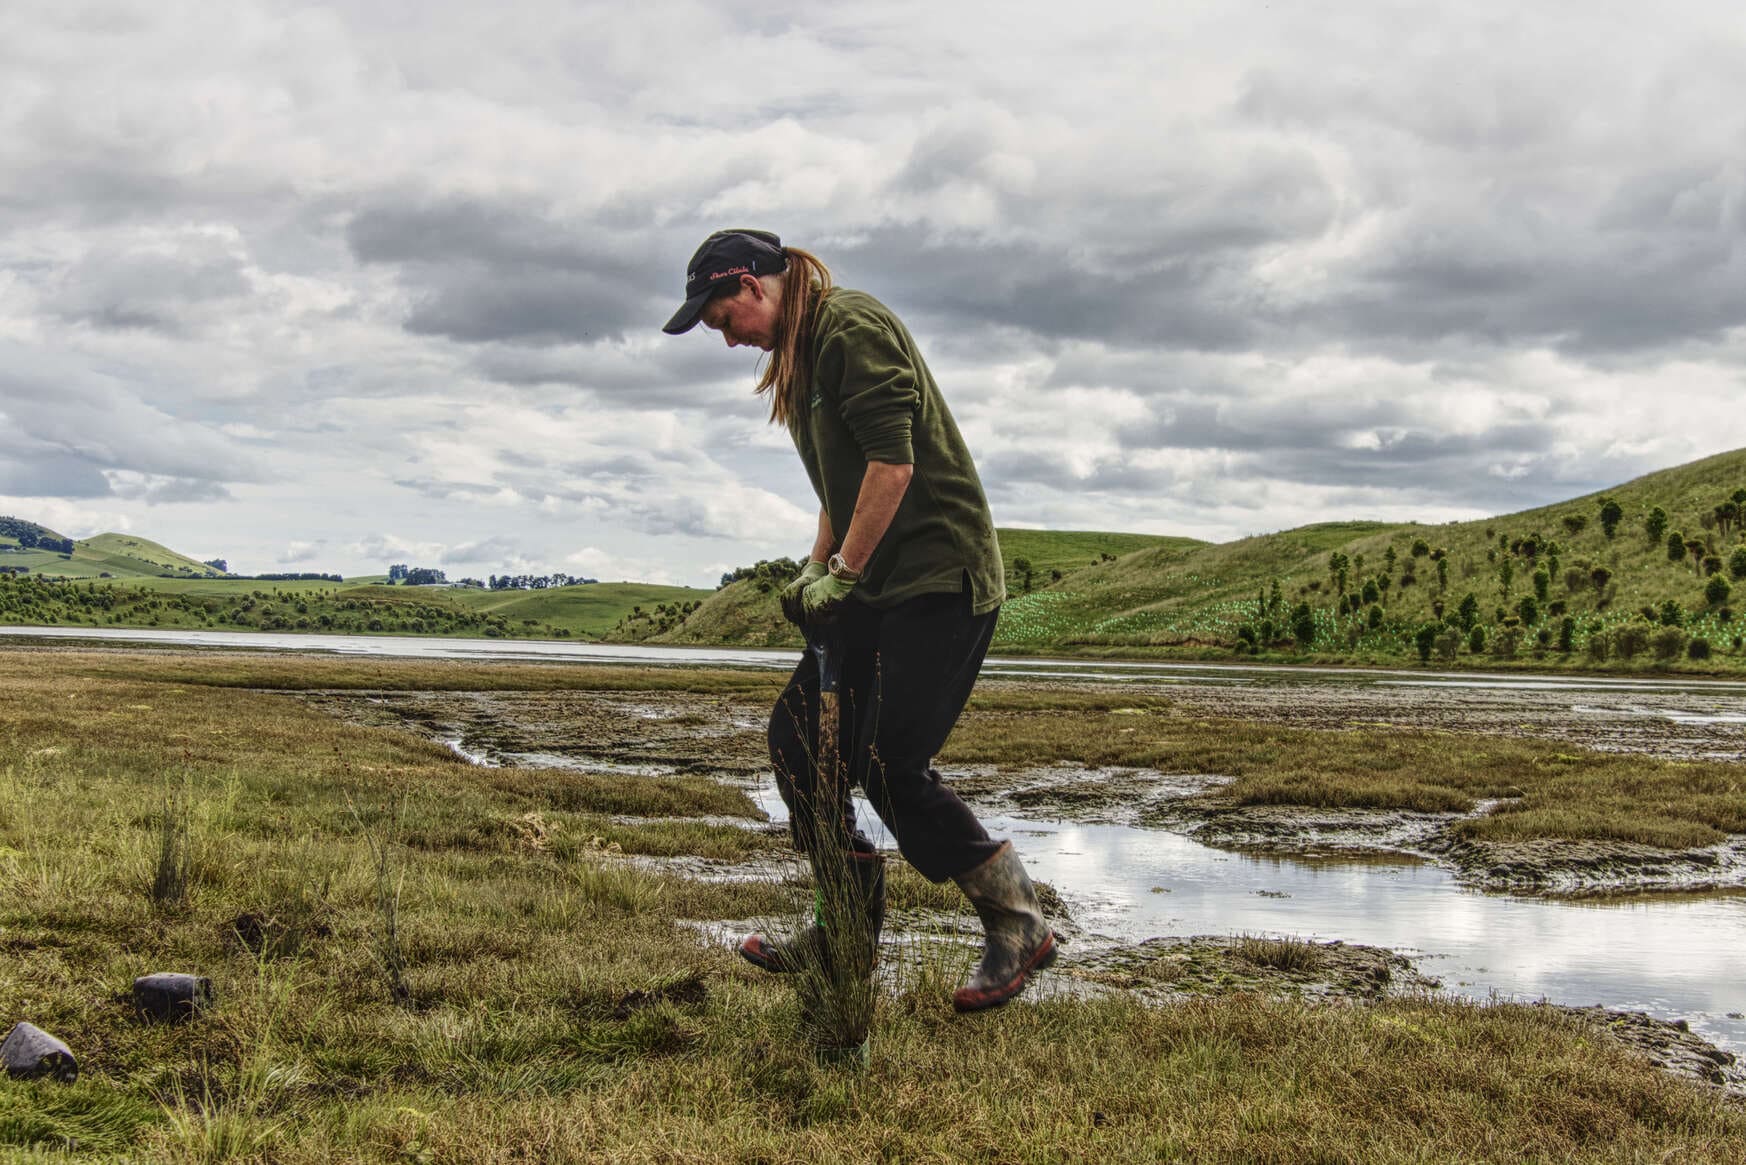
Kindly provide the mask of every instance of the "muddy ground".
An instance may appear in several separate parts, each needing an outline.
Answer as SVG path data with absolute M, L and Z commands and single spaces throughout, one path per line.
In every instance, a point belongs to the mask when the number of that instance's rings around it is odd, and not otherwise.
M 1179 832 L 1203 844 L 1241 852 L 1307 856 L 1389 852 L 1451 868 L 1463 884 L 1485 891 L 1575 896 L 1746 889 L 1746 835 L 1702 848 L 1675 851 L 1618 841 L 1498 842 L 1457 838 L 1451 828 L 1466 815 L 1406 811 L 1234 805 L 1220 797 L 1221 776 L 1041 763 L 1020 768 L 961 770 L 951 774 L 956 790 L 978 808 L 1060 820 L 1147 826 Z M 1186 710 L 1312 728 L 1394 725 L 1404 728 L 1563 740 L 1587 748 L 1668 758 L 1746 759 L 1746 697 L 1716 692 L 1613 687 L 1597 691 L 1517 680 L 1500 687 L 1478 679 L 1437 686 L 1385 677 L 1314 676 L 1266 683 L 1184 679 L 1151 687 Z M 487 763 L 580 765 L 602 771 L 709 774 L 749 789 L 759 786 L 767 770 L 762 733 L 768 709 L 743 699 L 675 693 L 597 694 L 578 692 L 403 693 L 315 693 L 306 697 L 354 720 L 412 726 Z M 1019 687 L 1012 681 L 986 681 L 983 688 Z
M 1444 863 L 1477 889 L 1571 893 L 1746 883 L 1746 845 L 1680 853 L 1638 847 L 1553 843 L 1483 849 L 1453 840 L 1448 829 L 1460 815 L 1234 806 L 1219 802 L 1219 775 L 1169 775 L 1143 770 L 1044 764 L 1017 769 L 985 768 L 953 774 L 954 786 L 977 809 L 1164 828 L 1225 849 L 1298 855 L 1384 853 Z M 765 707 L 740 698 L 675 693 L 499 692 L 313 692 L 302 697 L 354 723 L 413 728 L 482 764 L 569 767 L 632 774 L 700 773 L 750 790 L 766 788 Z M 1332 682 L 1308 693 L 1301 684 L 1169 686 L 1170 696 L 1205 712 L 1318 728 L 1386 723 L 1511 735 L 1549 736 L 1588 746 L 1666 756 L 1742 756 L 1733 707 L 1693 708 L 1701 702 L 1680 694 L 1633 692 L 1606 709 L 1583 694 L 1517 690 L 1389 688 Z M 1056 897 L 1067 953 L 1046 991 L 1126 990 L 1163 1001 L 1200 993 L 1245 990 L 1322 999 L 1358 999 L 1436 988 L 1409 960 L 1388 950 L 1343 943 L 1303 943 L 1271 952 L 1255 940 L 1208 936 L 1160 938 L 1127 947 L 1076 943 L 1075 927 Z M 1674 1023 L 1633 1012 L 1560 1008 L 1643 1052 L 1666 1069 L 1746 1094 L 1746 1074 L 1731 1056 Z M 973 921 L 924 910 L 894 910 L 886 947 L 901 950 L 907 936 L 972 940 Z M 794 876 L 779 858 L 738 863 L 680 859 L 691 876 L 734 879 Z

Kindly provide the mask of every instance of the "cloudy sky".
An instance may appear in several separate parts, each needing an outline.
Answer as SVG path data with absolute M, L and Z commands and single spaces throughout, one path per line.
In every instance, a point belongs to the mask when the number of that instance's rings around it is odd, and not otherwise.
M 663 337 L 693 246 L 720 226 L 762 226 L 827 258 L 843 283 L 874 292 L 908 320 L 966 433 L 1001 524 L 1178 533 L 1220 540 L 1335 518 L 1450 520 L 1534 506 L 1746 443 L 1746 23 L 1739 4 L 1092 3 L 481 3 L 5 2 L 0 17 L 0 509 L 78 536 L 125 529 L 244 571 L 378 572 L 398 560 L 474 575 L 532 570 L 710 585 L 724 568 L 807 548 L 816 505 L 786 439 L 750 394 L 755 356 L 706 333 Z

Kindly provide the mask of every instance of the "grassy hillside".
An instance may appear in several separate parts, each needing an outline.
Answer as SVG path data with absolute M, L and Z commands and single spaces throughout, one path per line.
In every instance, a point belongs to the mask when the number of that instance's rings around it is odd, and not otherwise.
M 146 580 L 56 581 L 34 576 L 0 579 L 0 624 L 326 632 L 340 634 L 402 634 L 506 638 L 597 638 L 636 610 L 698 601 L 711 591 L 633 583 L 599 583 L 537 591 L 488 592 L 469 589 L 299 582 L 271 583 L 242 580 Z
M 653 617 L 627 619 L 613 630 L 609 638 L 622 641 L 680 644 L 732 644 L 742 646 L 798 646 L 800 635 L 782 617 L 778 603 L 779 585 L 775 576 L 766 572 L 755 578 L 740 580 L 709 594 L 690 615 L 653 613 Z M 1058 531 L 998 528 L 1009 594 L 1023 593 L 1026 581 L 1017 563 L 1029 562 L 1031 588 L 1046 585 L 1054 574 L 1064 579 L 1079 570 L 1145 548 L 1168 552 L 1205 546 L 1197 540 L 1154 535 L 1084 531 Z
M 1719 522 L 1715 511 L 1746 485 L 1745 449 L 1648 475 L 1610 490 L 1541 508 L 1474 522 L 1438 525 L 1326 524 L 1183 551 L 1155 547 L 1088 568 L 1008 605 L 1002 621 L 1002 641 L 1057 647 L 1214 649 L 1246 648 L 1245 627 L 1261 649 L 1352 658 L 1383 658 L 1413 651 L 1412 637 L 1425 625 L 1460 633 L 1459 655 L 1470 654 L 1472 627 L 1480 628 L 1484 654 L 1531 652 L 1590 659 L 1589 640 L 1610 657 L 1618 630 L 1636 626 L 1658 636 L 1668 621 L 1724 653 L 1738 652 L 1732 594 L 1745 571 L 1739 521 Z M 1679 530 L 1701 553 L 1670 561 L 1664 539 Z M 1314 623 L 1314 637 L 1303 643 L 1290 624 L 1301 605 Z M 1603 530 L 1602 504 L 1609 499 L 1619 507 L 1612 537 Z M 1652 540 L 1650 515 L 1657 506 L 1667 514 L 1667 531 Z M 1475 618 L 1463 619 L 1458 607 L 1470 594 Z M 1337 553 L 1347 561 L 1343 587 L 1339 573 Z
M 1221 544 L 1135 535 L 1019 530 L 1000 531 L 1012 598 L 1002 611 L 994 649 L 1222 657 L 1245 653 L 1328 661 L 1396 663 L 1420 657 L 1451 665 L 1471 659 L 1489 666 L 1526 656 L 1543 666 L 1679 666 L 1725 670 L 1746 663 L 1733 603 L 1746 604 L 1746 501 L 1746 449 L 1644 476 L 1615 488 L 1535 509 L 1470 523 L 1329 522 Z M 613 637 L 679 643 L 789 644 L 799 641 L 779 620 L 773 577 L 740 581 L 718 592 L 684 620 L 630 622 L 613 630 Z M 1029 593 L 1013 563 L 1028 558 L 1032 567 Z M 1612 535 L 1605 530 L 1603 502 L 1617 507 Z M 1681 534 L 1680 558 L 1669 558 L 1667 537 Z M 1651 517 L 1658 507 L 1666 515 L 1663 531 Z
M 148 540 L 130 535 L 107 533 L 74 542 L 48 528 L 15 518 L 0 518 L 0 567 L 22 568 L 32 574 L 81 579 L 107 577 L 129 579 L 169 575 L 185 578 L 223 578 L 222 574 L 203 563 Z M 37 540 L 72 541 L 72 552 L 25 545 L 19 535 L 28 530 Z

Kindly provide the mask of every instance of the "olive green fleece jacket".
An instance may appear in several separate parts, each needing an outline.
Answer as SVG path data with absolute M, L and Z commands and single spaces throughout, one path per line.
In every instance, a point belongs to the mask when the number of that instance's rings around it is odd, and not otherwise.
M 852 597 L 884 609 L 919 595 L 970 590 L 972 612 L 980 614 L 997 609 L 1006 597 L 1000 551 L 986 497 L 966 445 L 911 335 L 891 310 L 866 293 L 840 288 L 828 292 L 819 306 L 810 347 L 810 386 L 788 428 L 839 545 L 847 533 L 868 461 L 914 465 L 913 476 L 895 516 L 862 573 Z

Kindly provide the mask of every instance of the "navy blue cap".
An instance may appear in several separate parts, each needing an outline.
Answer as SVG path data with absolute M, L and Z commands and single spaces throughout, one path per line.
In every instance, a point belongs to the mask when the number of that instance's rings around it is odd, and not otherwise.
M 736 229 L 719 231 L 709 236 L 694 254 L 688 266 L 685 302 L 662 329 L 666 333 L 676 335 L 690 331 L 705 305 L 723 286 L 737 285 L 741 274 L 758 276 L 780 273 L 786 269 L 787 258 L 777 234 L 758 230 Z

